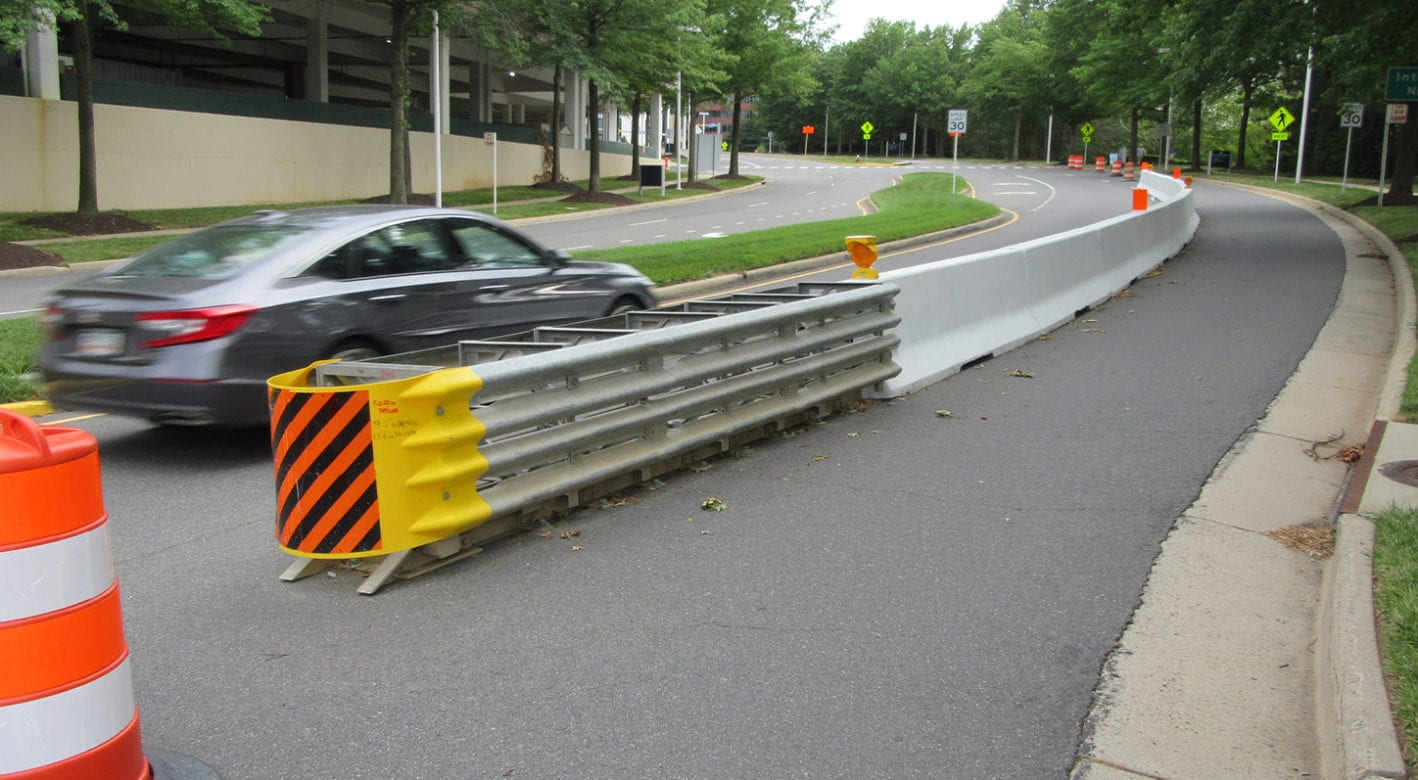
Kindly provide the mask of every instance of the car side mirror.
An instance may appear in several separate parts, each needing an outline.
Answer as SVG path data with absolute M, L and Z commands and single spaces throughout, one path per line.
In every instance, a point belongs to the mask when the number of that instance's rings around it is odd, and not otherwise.
M 569 263 L 572 259 L 570 253 L 563 249 L 555 249 L 546 253 L 544 257 L 548 265 L 554 269 L 563 267 Z

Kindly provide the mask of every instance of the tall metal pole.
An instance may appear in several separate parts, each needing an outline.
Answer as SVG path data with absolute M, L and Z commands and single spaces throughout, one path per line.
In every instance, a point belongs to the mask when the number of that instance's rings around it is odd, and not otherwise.
M 1053 125 L 1053 114 L 1049 114 L 1046 138 L 1046 155 L 1045 164 L 1051 164 L 1052 125 Z
M 1386 177 L 1386 169 L 1389 129 L 1388 115 L 1385 113 L 1382 145 L 1381 154 L 1381 167 L 1378 186 L 1377 206 L 1383 207 L 1384 189 L 1384 185 Z
M 1313 47 L 1308 48 L 1307 65 L 1300 121 L 1300 128 L 1295 175 L 1295 184 L 1301 183 L 1311 93 L 1311 87 L 1313 68 Z
M 823 155 L 826 159 L 828 152 L 828 122 L 830 119 L 830 106 L 825 107 L 824 130 L 823 134 L 824 142 L 824 150 Z
M 441 153 L 442 119 L 441 105 L 442 99 L 441 80 L 440 29 L 437 9 L 432 12 L 433 29 L 430 70 L 431 80 L 431 94 L 433 106 L 434 158 L 434 171 L 435 187 L 434 206 L 442 208 L 442 176 Z
M 681 85 L 682 71 L 677 71 L 676 84 L 675 135 L 675 153 L 677 173 L 676 190 L 682 190 L 683 172 L 682 156 L 684 152 L 682 141 L 682 100 Z

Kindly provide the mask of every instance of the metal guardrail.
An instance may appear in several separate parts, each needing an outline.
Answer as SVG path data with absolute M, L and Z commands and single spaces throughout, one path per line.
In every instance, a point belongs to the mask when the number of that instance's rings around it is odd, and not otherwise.
M 862 282 L 818 283 L 686 303 L 671 309 L 632 312 L 582 323 L 363 361 L 321 363 L 271 379 L 281 546 L 302 559 L 281 576 L 289 580 L 312 574 L 340 559 L 385 556 L 359 590 L 371 594 L 393 576 L 478 552 L 477 544 L 612 492 L 732 449 L 769 433 L 823 416 L 895 375 L 895 285 Z M 342 462 L 349 474 L 333 477 L 308 464 Z M 373 473 L 373 498 L 356 473 L 355 463 L 365 463 Z M 364 409 L 320 415 L 312 408 L 342 409 L 337 395 Z M 331 434 L 336 418 L 352 432 Z M 329 517 L 334 507 L 347 507 L 350 516 Z M 340 449 L 325 456 L 317 449 L 330 446 Z

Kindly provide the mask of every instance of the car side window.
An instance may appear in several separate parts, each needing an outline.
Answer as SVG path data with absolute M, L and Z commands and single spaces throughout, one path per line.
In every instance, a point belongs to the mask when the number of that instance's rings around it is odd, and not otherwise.
M 515 237 L 483 223 L 467 219 L 459 219 L 450 221 L 451 232 L 458 247 L 466 259 L 468 267 L 487 268 L 538 267 L 545 264 L 538 250 Z
M 306 273 L 337 279 L 353 279 L 447 270 L 457 266 L 459 262 L 451 257 L 440 226 L 436 220 L 420 220 L 387 227 L 362 236 L 335 250 L 312 266 Z

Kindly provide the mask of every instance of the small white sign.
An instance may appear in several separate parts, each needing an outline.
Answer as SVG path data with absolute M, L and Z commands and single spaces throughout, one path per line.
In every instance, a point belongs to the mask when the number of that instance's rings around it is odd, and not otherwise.
M 948 111 L 948 132 L 955 133 L 964 133 L 967 129 L 967 110 L 961 109 L 953 109 Z
M 495 144 L 497 137 L 496 132 L 484 132 L 484 140 L 485 144 L 490 145 Z
M 1387 107 L 1387 122 L 1393 124 L 1401 124 L 1407 122 L 1408 108 L 1407 104 L 1403 103 L 1390 103 Z
M 1360 103 L 1347 104 L 1340 119 L 1340 126 L 1343 128 L 1355 128 L 1362 127 L 1362 122 L 1364 109 L 1364 105 Z

